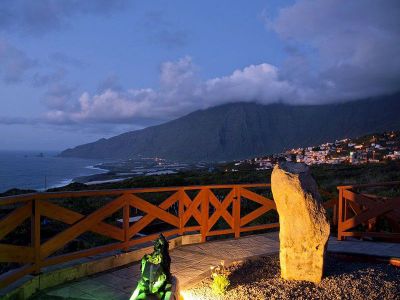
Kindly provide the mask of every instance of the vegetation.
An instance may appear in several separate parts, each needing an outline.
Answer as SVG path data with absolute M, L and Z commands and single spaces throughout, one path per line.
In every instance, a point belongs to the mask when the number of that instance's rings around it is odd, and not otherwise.
M 217 266 L 211 268 L 211 275 L 212 281 L 211 286 L 213 293 L 217 295 L 221 295 L 225 294 L 230 284 L 230 281 L 228 277 L 230 273 L 226 267 L 225 269 L 224 261 L 220 261 L 222 262 Z

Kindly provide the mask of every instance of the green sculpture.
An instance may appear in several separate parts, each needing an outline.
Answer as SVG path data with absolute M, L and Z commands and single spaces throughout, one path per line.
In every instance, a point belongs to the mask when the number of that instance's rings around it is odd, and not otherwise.
M 141 277 L 136 288 L 129 300 L 150 299 L 165 300 L 170 299 L 172 286 L 170 268 L 171 259 L 169 255 L 169 251 L 168 242 L 162 234 L 160 234 L 159 238 L 154 241 L 154 249 L 153 253 L 144 255 L 141 261 Z

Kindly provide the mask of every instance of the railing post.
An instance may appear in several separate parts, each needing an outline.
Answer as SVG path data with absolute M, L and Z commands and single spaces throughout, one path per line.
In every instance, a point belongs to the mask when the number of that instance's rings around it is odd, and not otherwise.
M 233 209 L 233 217 L 234 231 L 235 237 L 236 239 L 240 237 L 240 211 L 241 201 L 240 190 L 239 188 L 235 186 L 234 188 Z
M 201 205 L 201 230 L 202 242 L 205 242 L 207 237 L 208 228 L 209 208 L 209 190 L 207 189 L 205 189 L 204 196 L 203 194 Z
M 123 249 L 124 252 L 128 252 L 129 250 L 129 245 L 128 247 L 129 239 L 129 235 L 130 217 L 130 205 L 128 199 L 125 199 L 125 204 L 123 208 L 123 221 L 124 239 L 124 243 L 125 247 Z
M 338 201 L 337 198 L 332 208 L 333 212 L 333 217 L 332 215 L 333 220 L 332 221 L 333 225 L 335 225 L 336 226 L 338 222 Z
M 178 208 L 179 226 L 179 234 L 182 235 L 184 234 L 183 213 L 184 215 L 184 204 L 183 200 L 184 194 L 185 193 L 183 188 L 180 188 L 178 192 Z
M 39 196 L 32 200 L 32 205 L 31 228 L 31 243 L 34 250 L 34 255 L 35 259 L 34 264 L 34 269 L 33 273 L 35 274 L 39 274 L 41 269 L 41 259 L 40 250 L 41 244 L 40 246 L 41 241 L 40 230 L 41 232 L 40 215 L 40 206 L 39 199 L 40 201 L 40 196 Z
M 339 241 L 343 240 L 344 238 L 342 235 L 342 231 L 343 213 L 343 188 L 341 187 L 339 187 L 338 206 L 338 237 L 337 237 Z

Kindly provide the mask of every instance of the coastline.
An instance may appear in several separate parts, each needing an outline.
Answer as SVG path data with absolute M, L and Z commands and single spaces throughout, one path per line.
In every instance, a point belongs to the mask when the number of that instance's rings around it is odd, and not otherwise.
M 0 153 L 0 163 L 4 166 L 0 171 L 0 193 L 5 193 L 10 190 L 28 190 L 42 192 L 47 190 L 63 188 L 70 185 L 75 184 L 95 185 L 100 184 L 115 183 L 138 177 L 165 176 L 172 175 L 187 171 L 212 169 L 215 164 L 205 163 L 187 163 L 167 160 L 159 158 L 141 158 L 115 161 L 105 160 L 101 161 L 67 157 L 60 157 L 53 151 L 43 151 L 40 156 L 36 152 L 20 151 L 14 152 Z
M 108 169 L 101 169 L 101 163 L 106 162 L 92 159 L 68 158 L 58 157 L 56 151 L 21 151 L 0 151 L 0 193 L 4 193 L 11 189 L 44 191 L 50 189 L 62 187 L 73 183 L 76 177 L 93 175 L 108 172 Z
M 102 164 L 97 164 L 93 165 L 90 165 L 85 167 L 85 169 L 100 171 L 102 171 L 102 173 L 95 173 L 83 176 L 68 178 L 64 179 L 61 181 L 47 188 L 49 189 L 58 188 L 66 186 L 72 183 L 77 182 L 75 179 L 81 177 L 91 177 L 91 176 L 104 174 L 108 172 L 108 171 L 109 170 L 98 167 L 98 166 Z M 46 189 L 41 189 L 44 190 Z
M 168 161 L 164 159 L 156 158 L 143 158 L 139 159 L 130 159 L 122 161 L 108 162 L 103 162 L 93 166 L 90 166 L 90 169 L 102 170 L 105 172 L 89 175 L 81 176 L 73 178 L 73 182 L 91 185 L 117 182 L 136 177 L 143 176 L 152 176 L 176 174 L 183 171 L 206 169 L 208 169 L 212 164 L 200 163 L 185 163 L 173 161 Z

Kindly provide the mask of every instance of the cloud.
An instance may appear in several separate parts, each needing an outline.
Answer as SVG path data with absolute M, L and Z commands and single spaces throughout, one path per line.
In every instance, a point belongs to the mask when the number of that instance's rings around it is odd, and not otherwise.
M 73 104 L 71 100 L 76 97 L 76 93 L 77 87 L 75 86 L 60 82 L 56 82 L 49 85 L 47 90 L 44 96 L 44 102 L 47 108 L 51 110 L 62 110 L 67 112 L 73 110 Z
M 22 125 L 20 124 L 32 125 L 37 124 L 43 122 L 38 118 L 30 118 L 18 117 L 0 116 L 0 125 Z
M 4 40 L 0 39 L 0 75 L 5 83 L 16 83 L 22 81 L 25 77 L 28 71 L 32 70 L 37 64 L 37 61 L 30 58 L 23 52 Z
M 58 52 L 53 52 L 49 57 L 51 61 L 52 62 L 58 65 L 67 66 L 67 67 L 82 68 L 86 67 L 88 65 L 83 60 L 64 54 L 66 53 Z
M 268 29 L 273 31 L 281 38 L 287 53 L 286 59 L 279 65 L 273 65 L 267 62 L 236 69 L 231 74 L 203 80 L 199 75 L 199 69 L 189 56 L 173 61 L 163 62 L 160 67 L 159 84 L 158 88 L 124 88 L 120 85 L 117 77 L 112 75 L 101 82 L 95 94 L 88 91 L 77 93 L 78 89 L 54 84 L 47 94 L 47 105 L 49 109 L 43 121 L 54 124 L 152 124 L 178 117 L 195 110 L 230 102 L 257 102 L 266 104 L 280 102 L 292 104 L 319 104 L 346 101 L 396 92 L 400 86 L 400 6 L 400 2 L 390 0 L 383 2 L 368 0 L 341 1 L 325 0 L 300 0 L 289 6 L 278 11 L 274 17 L 265 17 L 265 23 Z M 158 21 L 160 28 L 168 28 L 170 23 L 161 15 L 152 16 L 152 22 Z
M 268 64 L 252 65 L 241 70 L 236 70 L 229 76 L 213 78 L 205 81 L 200 80 L 197 75 L 197 68 L 190 57 L 185 57 L 173 62 L 169 61 L 162 64 L 160 68 L 160 88 L 156 90 L 149 88 L 145 89 L 117 90 L 109 89 L 91 96 L 87 91 L 80 96 L 74 111 L 56 110 L 49 111 L 46 117 L 49 122 L 74 123 L 132 123 L 139 119 L 142 121 L 147 119 L 158 120 L 163 120 L 181 116 L 196 109 L 200 109 L 223 103 L 235 101 L 258 101 L 264 103 L 271 103 L 282 100 L 286 97 L 292 97 L 296 92 L 289 83 L 279 78 L 278 68 Z
M 185 46 L 188 44 L 189 36 L 186 31 L 182 30 L 162 29 L 156 32 L 155 32 L 151 35 L 150 40 L 151 42 L 162 46 L 169 49 L 176 48 L 180 48 Z
M 39 87 L 52 88 L 57 84 L 59 84 L 65 81 L 69 72 L 70 67 L 75 67 L 80 68 L 86 66 L 83 62 L 79 60 L 61 53 L 57 53 L 50 56 L 50 60 L 40 60 L 31 58 L 26 52 L 14 46 L 7 40 L 0 38 L 0 79 L 2 79 L 5 84 L 14 84 L 24 82 L 22 81 L 28 82 L 34 87 L 38 88 Z
M 57 83 L 65 79 L 65 78 L 67 74 L 67 70 L 63 68 L 57 68 L 51 72 L 48 73 L 38 72 L 35 73 L 32 78 L 32 82 L 33 86 L 38 87 L 49 86 L 49 85 Z
M 296 94 L 295 88 L 287 81 L 280 78 L 278 68 L 272 65 L 265 63 L 257 65 L 251 65 L 241 70 L 234 71 L 231 75 L 223 77 L 211 79 L 205 82 L 204 95 L 210 105 L 229 102 L 246 101 L 246 102 L 255 101 L 268 104 L 269 103 L 278 102 L 293 98 Z
M 312 90 L 311 101 L 329 101 L 348 100 L 395 92 L 400 88 L 400 58 L 398 54 L 400 50 L 400 2 L 396 0 L 381 1 L 367 0 L 342 1 L 332 0 L 301 0 L 288 7 L 281 9 L 275 18 L 266 18 L 267 27 L 276 32 L 287 45 L 297 50 L 291 54 L 281 70 L 283 75 L 296 84 L 300 84 L 307 89 Z
M 149 11 L 145 13 L 143 25 L 146 29 L 148 36 L 148 40 L 151 44 L 155 44 L 163 47 L 169 49 L 173 49 L 185 47 L 189 42 L 189 35 L 185 29 L 179 28 L 172 22 L 168 19 L 164 11 L 157 10 L 159 11 Z
M 166 62 L 161 65 L 160 70 L 160 89 L 157 90 L 149 88 L 124 90 L 120 89 L 113 89 L 114 79 L 109 87 L 105 89 L 101 89 L 99 94 L 91 95 L 87 92 L 83 92 L 76 103 L 76 109 L 72 111 L 67 111 L 59 109 L 55 110 L 51 110 L 47 113 L 46 118 L 49 122 L 72 123 L 132 123 L 138 120 L 144 121 L 147 120 L 163 120 L 178 116 L 193 109 L 193 98 L 196 91 L 200 86 L 196 79 L 195 68 L 190 57 L 185 57 L 175 62 Z
M 69 24 L 69 19 L 76 16 L 83 15 L 107 15 L 122 8 L 126 4 L 127 0 L 116 0 L 112 1 L 104 0 L 37 0 L 33 1 L 25 0 L 2 0 L 0 3 L 0 30 L 14 30 L 36 34 L 40 34 L 58 29 Z
M 108 76 L 99 83 L 97 89 L 98 93 L 101 93 L 106 91 L 107 90 L 122 91 L 123 89 L 122 85 L 120 84 L 119 77 L 115 74 L 111 74 Z
M 88 92 L 84 92 L 79 98 L 77 102 L 77 109 L 73 111 L 68 111 L 61 109 L 56 109 L 50 110 L 46 115 L 47 122 L 60 124 L 71 123 L 122 123 L 132 121 L 132 117 L 152 116 L 151 109 L 149 105 L 153 101 L 151 100 L 153 92 L 151 89 L 147 90 L 140 90 L 120 92 L 109 89 L 101 93 L 91 96 Z

